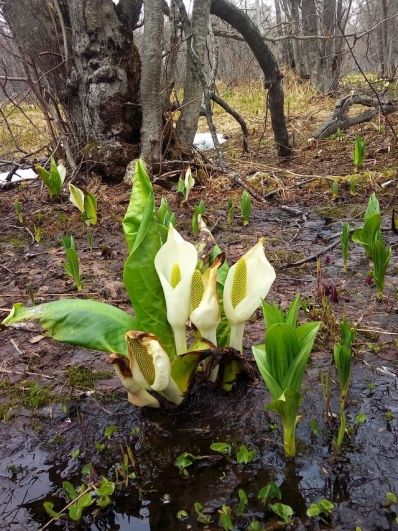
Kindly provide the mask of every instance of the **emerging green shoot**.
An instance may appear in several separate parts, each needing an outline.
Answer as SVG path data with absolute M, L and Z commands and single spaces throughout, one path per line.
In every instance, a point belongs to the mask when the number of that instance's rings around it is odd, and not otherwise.
M 322 499 L 318 502 L 315 502 L 310 505 L 307 510 L 307 515 L 311 518 L 321 516 L 329 516 L 332 512 L 334 508 L 334 504 L 330 501 L 326 499 Z
M 97 222 L 97 201 L 94 195 L 89 192 L 85 194 L 81 189 L 71 183 L 69 184 L 70 200 L 76 207 L 81 212 L 83 221 L 88 225 L 95 225 Z
M 391 247 L 387 247 L 384 243 L 381 238 L 375 240 L 373 247 L 373 277 L 376 285 L 377 291 L 378 296 L 381 296 L 384 290 L 385 278 L 386 273 L 391 259 L 392 253 Z
M 22 206 L 19 200 L 17 199 L 14 204 L 14 206 L 18 221 L 21 224 L 23 224 L 24 218 L 22 211 Z
M 204 216 L 206 212 L 206 207 L 204 201 L 201 199 L 199 203 L 195 206 L 194 211 L 194 213 L 192 219 L 192 227 L 193 233 L 195 237 L 198 237 L 199 233 L 199 225 L 198 221 L 199 215 Z
M 341 246 L 343 259 L 343 268 L 344 272 L 347 272 L 348 268 L 349 253 L 350 243 L 350 228 L 348 223 L 344 223 L 343 225 L 342 232 L 340 239 Z
M 234 221 L 234 218 L 235 208 L 231 199 L 230 197 L 227 202 L 227 209 L 226 207 L 227 213 L 227 221 L 228 225 L 232 226 Z
M 376 240 L 381 238 L 381 233 L 380 229 L 381 225 L 381 216 L 379 202 L 374 192 L 372 193 L 369 200 L 367 208 L 364 215 L 364 223 L 363 227 L 355 230 L 352 236 L 352 241 L 363 246 L 369 259 L 373 257 L 374 244 Z
M 34 231 L 34 240 L 36 243 L 40 243 L 42 236 L 42 230 L 40 226 L 33 225 Z
M 168 227 L 171 222 L 175 227 L 176 221 L 176 219 L 175 215 L 172 211 L 167 200 L 167 198 L 163 197 L 161 199 L 160 205 L 158 209 L 158 218 L 159 224 L 165 227 L 165 228 L 169 228 Z
M 179 192 L 183 194 L 185 203 L 188 199 L 190 192 L 193 187 L 195 183 L 195 179 L 193 178 L 192 173 L 190 166 L 188 166 L 187 171 L 186 169 L 184 180 L 181 175 L 177 185 L 177 192 Z
M 332 198 L 335 199 L 339 196 L 340 191 L 340 187 L 339 182 L 337 179 L 334 179 L 331 186 L 331 190 Z
M 217 510 L 220 516 L 220 524 L 224 531 L 233 531 L 234 527 L 232 519 L 232 511 L 230 506 L 224 505 L 223 505 L 221 509 Z
M 249 193 L 245 190 L 242 195 L 240 205 L 242 218 L 243 220 L 243 225 L 245 226 L 249 225 L 250 217 L 252 209 L 252 204 L 251 199 Z
M 343 443 L 346 427 L 345 406 L 351 380 L 352 364 L 352 342 L 356 334 L 356 330 L 350 327 L 349 321 L 345 318 L 341 324 L 341 342 L 334 344 L 334 359 L 338 378 L 340 386 L 340 410 L 339 414 L 340 424 L 339 430 L 336 442 L 336 448 L 339 449 Z
M 349 182 L 349 191 L 352 196 L 354 196 L 356 195 L 357 181 L 357 177 L 353 175 L 350 179 Z
M 283 523 L 288 524 L 291 520 L 294 513 L 294 512 L 291 506 L 284 504 L 280 503 L 270 504 L 270 509 L 280 518 Z
M 319 322 L 310 322 L 297 327 L 296 322 L 300 298 L 296 297 L 286 315 L 273 305 L 263 305 L 264 318 L 266 325 L 265 344 L 253 347 L 253 353 L 260 372 L 271 394 L 273 400 L 268 404 L 268 408 L 277 412 L 281 419 L 284 433 L 284 446 L 286 455 L 293 458 L 296 454 L 295 434 L 297 424 L 299 420 L 298 411 L 301 400 L 300 392 L 306 366 L 309 359 L 320 324 Z
M 355 140 L 353 158 L 354 167 L 357 172 L 360 167 L 362 167 L 364 160 L 366 143 L 364 138 L 357 136 Z
M 64 264 L 64 268 L 66 272 L 72 279 L 78 291 L 83 290 L 83 285 L 80 274 L 79 261 L 78 254 L 75 246 L 75 242 L 73 236 L 65 236 L 63 239 L 63 244 L 66 256 L 66 261 Z
M 35 168 L 40 178 L 44 183 L 48 190 L 50 198 L 58 197 L 61 193 L 66 174 L 66 169 L 62 163 L 57 166 L 55 160 L 51 157 L 50 166 L 50 170 L 48 171 L 40 165 L 36 165 Z

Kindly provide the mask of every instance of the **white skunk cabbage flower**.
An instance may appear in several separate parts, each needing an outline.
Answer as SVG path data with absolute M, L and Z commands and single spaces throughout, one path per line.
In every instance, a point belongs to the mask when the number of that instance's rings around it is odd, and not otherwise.
M 259 306 L 268 293 L 276 277 L 275 270 L 268 261 L 265 255 L 263 245 L 264 238 L 261 238 L 256 245 L 252 248 L 231 267 L 228 273 L 224 287 L 223 298 L 224 310 L 231 327 L 230 346 L 242 352 L 242 344 L 244 325 L 245 321 L 249 319 Z
M 217 257 L 210 268 L 203 274 L 197 268 L 194 272 L 192 282 L 192 293 L 191 302 L 192 308 L 190 320 L 199 331 L 202 338 L 207 340 L 217 347 L 217 342 L 216 331 L 221 319 L 221 314 L 219 306 L 216 288 L 217 284 L 217 274 L 218 268 L 223 264 L 223 257 Z
M 155 258 L 154 264 L 162 286 L 165 298 L 167 309 L 167 319 L 173 330 L 175 343 L 177 354 L 184 354 L 187 350 L 185 327 L 186 322 L 189 318 L 191 306 L 191 295 L 192 277 L 196 267 L 198 259 L 198 254 L 194 245 L 183 239 L 179 233 L 175 230 L 171 223 L 169 228 L 167 241 L 159 250 Z
M 128 392 L 128 398 L 129 402 L 137 406 L 160 407 L 159 401 L 147 391 L 154 390 L 170 401 L 176 404 L 180 404 L 182 400 L 182 396 L 180 391 L 171 376 L 171 365 L 169 357 L 153 334 L 139 331 L 131 331 L 126 334 L 126 339 L 128 347 L 128 359 L 117 354 L 110 354 L 111 363 L 113 363 L 117 375 Z

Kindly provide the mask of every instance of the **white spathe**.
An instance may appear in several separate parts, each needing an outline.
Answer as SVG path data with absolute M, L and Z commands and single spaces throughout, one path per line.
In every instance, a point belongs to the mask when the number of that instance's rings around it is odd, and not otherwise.
M 126 339 L 128 347 L 128 361 L 130 371 L 123 371 L 119 365 L 121 359 L 116 355 L 111 355 L 111 360 L 117 361 L 114 365 L 117 376 L 119 377 L 128 392 L 129 401 L 135 405 L 139 406 L 160 407 L 159 401 L 146 391 L 151 390 L 156 391 L 170 401 L 176 404 L 180 404 L 182 400 L 182 396 L 176 384 L 171 376 L 171 365 L 169 357 L 160 344 L 156 337 L 152 334 L 139 331 L 131 331 L 126 334 Z M 148 376 L 144 375 L 154 375 L 153 381 L 148 381 Z M 125 358 L 122 363 L 126 361 Z
M 162 246 L 156 255 L 154 264 L 162 286 L 165 298 L 167 310 L 167 319 L 173 330 L 177 354 L 181 354 L 187 351 L 186 341 L 185 324 L 189 317 L 191 306 L 191 298 L 192 276 L 195 270 L 198 259 L 198 254 L 195 246 L 181 237 L 171 223 L 169 228 L 167 241 Z
M 213 343 L 213 345 L 217 346 L 217 337 L 216 332 L 221 319 L 221 314 L 219 306 L 216 287 L 217 285 L 217 273 L 218 269 L 223 262 L 217 259 L 206 274 L 202 275 L 202 280 L 204 288 L 203 296 L 198 306 L 191 311 L 190 320 L 200 332 L 201 337 Z
M 228 272 L 224 288 L 223 298 L 224 310 L 231 327 L 230 345 L 238 350 L 242 351 L 242 343 L 244 324 L 254 313 L 268 293 L 276 277 L 275 270 L 265 256 L 263 244 L 264 239 L 262 237 L 257 244 L 252 248 L 232 266 Z

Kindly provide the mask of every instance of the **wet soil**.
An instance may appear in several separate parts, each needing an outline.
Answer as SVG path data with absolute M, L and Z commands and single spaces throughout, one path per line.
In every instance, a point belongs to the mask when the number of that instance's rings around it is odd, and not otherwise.
M 324 321 L 305 380 L 300 420 L 297 433 L 298 456 L 291 460 L 284 458 L 278 419 L 263 408 L 270 398 L 260 379 L 238 385 L 230 394 L 203 385 L 178 408 L 159 411 L 139 411 L 128 404 L 125 393 L 101 353 L 59 344 L 43 337 L 40 330 L 0 329 L 0 512 L 1 530 L 37 530 L 50 521 L 42 502 L 51 500 L 58 511 L 68 503 L 61 486 L 66 479 L 77 486 L 108 477 L 120 485 L 109 506 L 101 512 L 88 511 L 79 525 L 65 519 L 50 524 L 48 529 L 138 530 L 221 529 L 218 510 L 226 504 L 236 512 L 239 488 L 244 490 L 249 500 L 242 516 L 233 516 L 235 529 L 249 529 L 250 521 L 259 520 L 264 528 L 369 530 L 397 528 L 398 505 L 385 503 L 388 491 L 398 493 L 398 274 L 397 237 L 389 229 L 392 209 L 398 210 L 398 189 L 381 189 L 382 172 L 360 182 L 355 197 L 342 185 L 338 198 L 332 200 L 328 180 L 278 194 L 266 205 L 255 203 L 249 227 L 243 227 L 237 213 L 233 227 L 227 224 L 224 204 L 230 195 L 238 203 L 241 191 L 221 177 L 197 184 L 186 205 L 181 206 L 174 193 L 165 193 L 177 215 L 177 228 L 191 240 L 190 225 L 194 205 L 202 198 L 207 204 L 208 224 L 231 263 L 264 235 L 267 255 L 277 270 L 277 279 L 268 297 L 286 307 L 298 291 L 306 301 L 306 313 L 300 317 Z M 120 223 L 130 195 L 126 185 L 108 187 L 93 181 L 87 185 L 98 197 L 100 222 L 94 229 L 93 249 L 88 245 L 86 228 L 65 196 L 60 203 L 49 203 L 38 182 L 0 192 L 2 227 L 0 238 L 0 311 L 3 318 L 14 302 L 39 303 L 66 297 L 91 297 L 129 310 L 128 298 L 121 281 L 125 252 Z M 374 287 L 368 283 L 369 264 L 362 250 L 352 245 L 348 273 L 344 275 L 339 245 L 322 254 L 318 264 L 313 260 L 295 268 L 285 266 L 330 246 L 346 219 L 352 226 L 359 225 L 370 191 L 377 190 L 383 213 L 384 237 L 393 247 L 393 257 L 386 280 L 385 298 L 377 301 Z M 331 372 L 330 410 L 336 414 L 338 390 L 330 360 L 342 315 L 346 315 L 358 326 L 352 384 L 346 413 L 350 434 L 339 453 L 332 448 L 338 425 L 335 414 L 326 415 L 320 373 Z M 75 234 L 85 288 L 79 295 L 63 272 L 62 238 L 63 234 Z M 284 524 L 257 498 L 258 491 L 272 479 L 282 488 L 282 503 L 290 505 L 295 514 L 290 524 Z M 247 326 L 245 356 L 252 365 L 249 345 L 263 341 L 262 321 L 259 312 Z M 324 497 L 336 504 L 330 518 L 308 518 L 305 513 L 308 506 Z M 257 453 L 252 463 L 238 465 L 235 452 L 243 444 Z M 183 451 L 197 457 L 183 475 L 173 462 Z M 232 444 L 231 457 L 218 454 L 209 448 L 213 441 Z M 199 501 L 210 523 L 200 523 L 193 505 Z M 22 205 L 24 224 L 18 223 L 13 205 L 17 197 Z M 42 242 L 32 242 L 33 225 L 42 226 Z M 92 462 L 91 475 L 82 476 L 82 467 Z M 279 188 L 281 183 L 268 175 L 268 186 Z M 294 166 L 292 171 L 308 173 L 308 168 Z M 106 436 L 108 426 L 116 426 L 112 436 Z M 259 161 L 253 163 L 253 171 L 259 171 Z M 322 171 L 322 162 L 310 171 Z M 286 178 L 284 186 L 297 182 Z M 327 172 L 337 173 L 337 168 L 327 168 Z

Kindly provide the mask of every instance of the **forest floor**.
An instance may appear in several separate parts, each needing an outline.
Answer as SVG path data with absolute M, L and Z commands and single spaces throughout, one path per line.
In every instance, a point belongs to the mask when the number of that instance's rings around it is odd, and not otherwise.
M 0 328 L 0 528 L 10 530 L 37 530 L 51 520 L 42 503 L 50 500 L 57 512 L 69 503 L 61 486 L 66 479 L 76 486 L 94 484 L 103 476 L 124 484 L 112 497 L 112 503 L 103 512 L 87 509 L 78 529 L 164 530 L 191 529 L 222 529 L 219 510 L 225 505 L 232 507 L 232 518 L 237 529 L 357 529 L 397 529 L 398 503 L 386 493 L 398 493 L 398 237 L 390 229 L 393 208 L 398 213 L 398 152 L 388 127 L 377 122 L 353 128 L 339 138 L 307 143 L 308 139 L 331 111 L 335 102 L 305 89 L 289 103 L 289 129 L 296 134 L 294 158 L 284 163 L 276 158 L 268 125 L 264 134 L 262 93 L 246 91 L 230 96 L 242 114 L 250 112 L 251 154 L 242 154 L 239 128 L 216 112 L 218 131 L 231 136 L 223 146 L 227 160 L 261 196 L 278 189 L 264 204 L 255 200 L 249 226 L 244 227 L 238 210 L 242 189 L 222 175 L 201 173 L 185 205 L 175 193 L 155 187 L 157 203 L 164 194 L 177 217 L 177 229 L 192 241 L 191 220 L 195 204 L 202 198 L 206 205 L 208 226 L 231 264 L 264 235 L 266 254 L 278 274 L 268 298 L 286 308 L 297 292 L 304 298 L 306 311 L 300 317 L 324 322 L 305 379 L 301 417 L 298 427 L 298 458 L 285 459 L 277 417 L 263 409 L 270 397 L 259 379 L 227 393 L 209 387 L 201 388 L 178 408 L 165 411 L 139 411 L 130 405 L 104 354 L 54 342 L 44 337 L 39 329 Z M 76 296 L 104 301 L 129 311 L 129 301 L 121 280 L 126 250 L 120 225 L 131 194 L 128 184 L 108 186 L 93 178 L 85 185 L 99 200 L 99 223 L 94 228 L 91 248 L 88 243 L 88 231 L 65 193 L 60 201 L 51 203 L 39 181 L 29 182 L 0 192 L 1 231 L 0 238 L 0 318 L 4 318 L 16 301 L 29 305 Z M 369 279 L 369 263 L 361 247 L 351 244 L 348 274 L 343 272 L 341 250 L 337 242 L 343 221 L 359 227 L 371 192 L 376 192 L 382 212 L 383 237 L 394 248 L 383 299 L 377 299 L 375 287 Z M 320 377 L 330 371 L 333 345 L 339 336 L 339 323 L 345 314 L 357 328 L 351 390 L 347 410 L 349 434 L 340 453 L 332 449 L 337 429 L 337 416 L 325 416 L 325 398 Z M 78 294 L 63 270 L 62 235 L 74 234 L 85 288 Z M 272 480 L 280 486 L 283 502 L 295 512 L 290 524 L 285 524 L 257 497 L 259 490 Z M 236 451 L 242 444 L 257 452 L 252 462 L 238 465 L 233 453 L 229 458 L 211 451 L 209 446 L 215 441 L 229 442 Z M 263 341 L 262 313 L 258 312 L 245 329 L 245 357 L 253 364 L 249 346 Z M 353 140 L 358 133 L 366 139 L 365 165 L 356 175 L 352 163 Z M 329 517 L 308 518 L 305 513 L 309 505 L 324 498 L 334 502 L 334 510 Z M 185 451 L 199 458 L 182 474 L 173 462 Z M 330 401 L 332 412 L 337 413 L 338 388 L 333 368 Z M 73 529 L 75 524 L 67 519 L 51 522 L 47 529 Z M 234 224 L 227 224 L 226 203 L 230 197 L 236 206 Z M 238 515 L 239 489 L 243 489 L 249 499 L 242 515 Z M 23 223 L 18 221 L 14 206 L 16 199 L 22 204 Z M 35 226 L 41 228 L 41 242 L 34 242 Z M 398 118 L 391 119 L 398 130 Z M 319 260 L 309 258 L 319 252 Z M 302 265 L 290 266 L 301 259 Z

